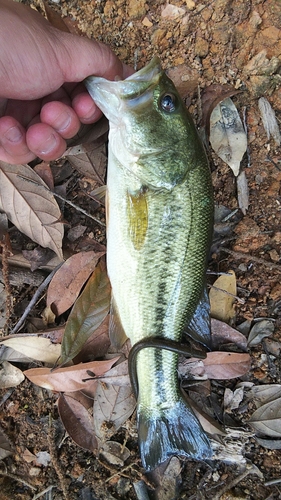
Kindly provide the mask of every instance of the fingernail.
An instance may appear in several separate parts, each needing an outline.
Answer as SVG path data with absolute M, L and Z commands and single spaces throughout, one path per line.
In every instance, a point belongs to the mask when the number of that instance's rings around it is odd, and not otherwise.
M 22 139 L 23 135 L 20 129 L 16 126 L 12 126 L 3 134 L 6 140 L 13 143 L 17 143 L 18 142 Z
M 55 128 L 58 132 L 62 132 L 66 129 L 67 129 L 71 121 L 71 117 L 68 113 L 64 112 L 62 112 L 56 119 Z
M 57 145 L 57 138 L 54 134 L 50 134 L 50 135 L 44 142 L 44 143 L 40 149 L 39 147 L 38 154 L 47 154 L 53 151 L 53 150 Z

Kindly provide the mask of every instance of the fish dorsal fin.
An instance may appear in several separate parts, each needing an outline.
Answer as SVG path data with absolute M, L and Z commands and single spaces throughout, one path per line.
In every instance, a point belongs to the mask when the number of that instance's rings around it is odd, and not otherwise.
M 128 337 L 126 335 L 122 325 L 117 307 L 113 296 L 112 295 L 110 311 L 109 330 L 109 337 L 112 345 L 118 349 L 122 347 L 122 346 L 126 341 Z
M 210 316 L 210 306 L 209 299 L 206 286 L 204 286 L 203 292 L 193 316 L 189 322 L 184 329 L 184 333 L 190 336 L 193 340 L 197 341 L 211 349 L 211 339 Z
M 134 195 L 127 193 L 127 211 L 129 223 L 129 236 L 136 250 L 140 250 L 144 243 L 147 231 L 148 223 L 148 211 L 146 195 L 144 191 L 140 190 L 138 194 Z

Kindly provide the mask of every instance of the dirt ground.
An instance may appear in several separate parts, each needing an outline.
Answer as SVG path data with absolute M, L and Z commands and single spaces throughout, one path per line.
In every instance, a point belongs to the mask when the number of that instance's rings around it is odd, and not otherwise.
M 240 113 L 244 113 L 248 137 L 248 152 L 242 163 L 249 186 L 249 207 L 245 216 L 238 210 L 235 221 L 214 244 L 209 268 L 212 272 L 234 270 L 237 278 L 238 296 L 245 300 L 236 303 L 236 314 L 234 326 L 255 318 L 268 317 L 275 319 L 275 330 L 270 342 L 281 343 L 281 266 L 280 257 L 281 227 L 280 222 L 281 192 L 280 147 L 266 136 L 258 106 L 258 98 L 264 96 L 270 101 L 279 122 L 281 117 L 281 12 L 279 0 L 215 0 L 211 1 L 173 0 L 171 8 L 167 8 L 166 1 L 124 0 L 60 0 L 48 3 L 83 34 L 109 44 L 122 60 L 138 69 L 145 65 L 155 53 L 159 56 L 165 69 L 186 65 L 184 83 L 188 88 L 187 104 L 198 125 L 201 114 L 198 93 L 213 83 L 228 84 L 241 91 L 234 99 Z M 95 458 L 91 453 L 77 447 L 65 433 L 58 416 L 55 394 L 36 387 L 26 380 L 13 390 L 6 401 L 1 400 L 0 413 L 2 425 L 15 447 L 14 455 L 6 459 L 0 466 L 0 500 L 30 500 L 41 491 L 40 498 L 59 500 L 65 498 L 71 500 L 112 499 L 147 499 L 147 496 L 137 496 L 133 484 L 143 479 L 150 484 L 141 467 L 135 434 L 123 429 L 116 438 L 120 443 L 125 442 L 131 453 L 129 462 L 122 466 L 108 464 L 104 458 Z M 150 498 L 167 499 L 236 499 L 271 500 L 281 498 L 281 451 L 262 448 L 252 436 L 246 444 L 245 458 L 258 468 L 257 474 L 247 474 L 239 469 L 239 464 L 180 462 L 178 491 L 173 497 L 163 488 L 158 496 L 150 492 Z M 253 368 L 243 380 L 258 384 L 281 383 L 280 356 L 271 356 L 270 343 L 262 343 L 250 350 Z M 236 185 L 233 172 L 209 149 L 216 203 L 233 210 L 238 207 Z M 47 465 L 29 463 L 23 456 L 26 449 L 35 454 L 46 450 L 52 458 Z M 253 408 L 247 407 L 245 412 L 237 412 L 236 423 L 243 426 Z M 75 183 L 75 198 L 83 203 L 83 193 Z M 230 380 L 224 387 L 234 388 L 237 380 Z M 40 2 L 28 2 L 40 10 Z M 87 228 L 97 234 L 95 226 Z M 81 215 L 75 214 L 76 223 Z M 49 414 L 54 420 L 49 424 Z M 44 493 L 52 484 L 54 488 Z

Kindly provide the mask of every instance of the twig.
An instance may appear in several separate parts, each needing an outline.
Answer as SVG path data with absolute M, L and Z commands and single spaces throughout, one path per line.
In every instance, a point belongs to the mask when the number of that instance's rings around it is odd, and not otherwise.
M 56 447 L 54 441 L 54 435 L 53 437 L 54 431 L 52 425 L 52 417 L 50 413 L 49 416 L 49 426 L 47 438 L 51 460 L 53 466 L 58 477 L 60 485 L 60 487 L 62 491 L 64 499 L 66 500 L 70 499 L 67 491 L 67 485 L 64 473 L 57 457 Z
M 5 472 L 0 471 L 0 475 L 6 477 L 8 477 L 14 480 L 23 484 L 35 492 L 36 488 L 26 481 L 20 477 L 16 475 L 11 473 Z
M 239 475 L 222 488 L 219 492 L 217 492 L 213 498 L 213 500 L 220 500 L 223 494 L 233 488 L 250 474 L 255 474 L 261 477 L 260 474 L 261 474 L 259 470 L 256 466 L 252 465 L 250 466 L 248 465 L 244 473 L 243 473 Z
M 276 478 L 265 482 L 264 485 L 265 486 L 269 486 L 274 485 L 280 483 L 281 483 L 281 478 Z
M 102 226 L 106 227 L 106 224 L 104 223 L 99 219 L 93 216 L 86 211 L 69 200 L 68 200 L 57 193 L 48 188 L 48 187 L 38 183 L 26 177 L 19 174 L 17 176 L 28 182 L 30 182 L 36 185 L 41 187 L 50 193 L 64 202 L 71 206 L 78 211 L 82 213 L 96 222 Z
M 256 257 L 246 254 L 247 253 L 238 252 L 221 247 L 220 250 L 228 254 L 233 256 L 233 258 L 250 260 L 256 263 L 263 265 L 268 268 L 275 269 L 281 272 L 281 265 L 269 262 L 261 258 Z
M 42 491 L 38 493 L 33 496 L 32 500 L 36 500 L 53 489 L 53 488 L 57 486 L 54 485 L 51 485 L 49 486 Z
M 63 262 L 62 262 L 51 272 L 41 284 L 36 291 L 30 302 L 24 312 L 22 316 L 13 329 L 12 328 L 11 334 L 15 334 L 19 329 L 21 327 L 32 308 L 33 307 L 43 291 L 47 286 L 50 282 L 54 275 L 61 266 L 62 266 Z
M 240 298 L 237 296 L 231 293 L 226 290 L 220 288 L 213 285 L 208 284 L 207 286 L 210 288 L 212 288 L 217 291 L 219 291 L 228 295 L 236 299 L 239 303 L 244 304 L 245 304 L 245 300 Z
M 13 305 L 12 292 L 9 277 L 9 264 L 8 259 L 11 254 L 9 247 L 9 241 L 7 233 L 3 238 L 3 242 L 1 242 L 2 252 L 2 268 L 3 278 L 6 294 L 6 313 L 5 311 L 6 321 L 4 326 L 2 330 L 7 331 L 10 321 L 13 309 Z

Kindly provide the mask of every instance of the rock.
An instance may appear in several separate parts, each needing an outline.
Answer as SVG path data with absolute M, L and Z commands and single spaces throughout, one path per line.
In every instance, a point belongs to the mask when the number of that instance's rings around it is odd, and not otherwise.
M 146 17 L 142 20 L 142 24 L 147 27 L 152 27 L 153 25 L 153 23 Z
M 146 8 L 145 4 L 146 4 L 145 0 L 129 0 L 128 6 L 127 8 L 128 16 L 131 18 L 139 18 L 145 15 L 146 13 Z
M 198 56 L 203 58 L 207 56 L 209 52 L 209 45 L 207 41 L 201 37 L 197 37 L 196 39 L 195 46 L 195 54 Z
M 164 48 L 168 46 L 168 40 L 165 38 L 166 34 L 166 30 L 165 29 L 157 28 L 153 33 L 151 37 L 151 43 L 157 47 L 159 47 Z
M 166 19 L 169 20 L 175 20 L 181 17 L 185 14 L 185 9 L 178 7 L 172 4 L 167 4 L 162 11 L 161 16 L 161 17 Z
M 185 0 L 187 8 L 190 10 L 194 10 L 194 9 L 196 5 L 194 1 L 192 0 Z
M 274 74 L 278 71 L 281 66 L 281 60 L 275 56 L 270 59 L 267 58 L 267 53 L 266 48 L 254 56 L 243 69 L 243 73 L 247 76 L 258 75 L 265 76 Z

